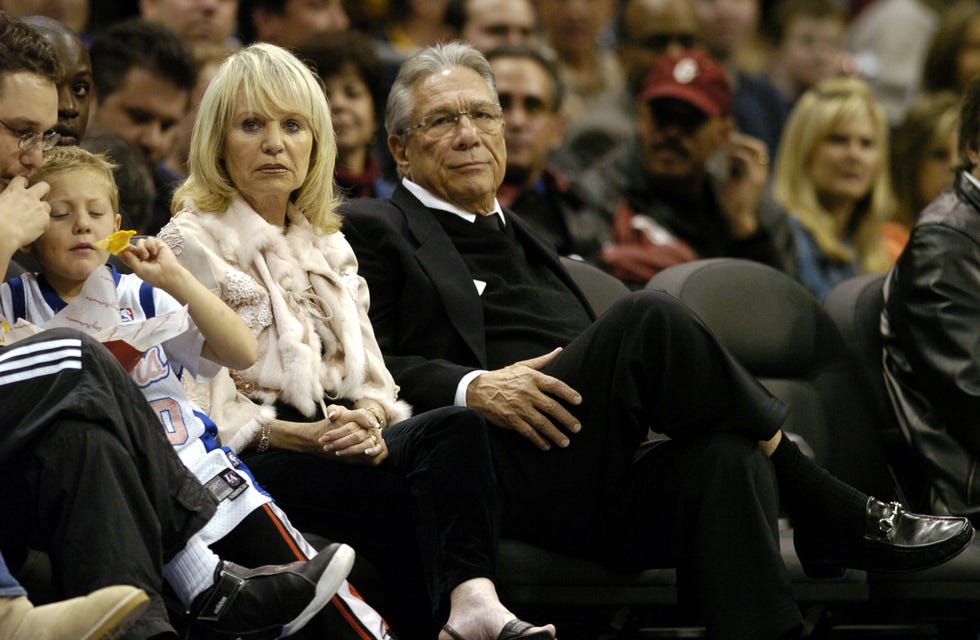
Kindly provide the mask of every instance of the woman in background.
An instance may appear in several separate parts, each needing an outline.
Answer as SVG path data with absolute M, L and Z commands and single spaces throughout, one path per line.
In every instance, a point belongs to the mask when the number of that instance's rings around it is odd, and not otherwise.
M 953 185 L 957 160 L 957 138 L 959 99 L 956 93 L 945 91 L 933 94 L 924 94 L 908 110 L 903 120 L 892 133 L 890 163 L 892 184 L 897 200 L 897 206 L 890 220 L 884 224 L 882 230 L 885 249 L 892 261 L 898 257 L 908 240 L 911 229 L 925 207 L 944 189 Z
M 774 197 L 788 210 L 797 248 L 800 280 L 821 300 L 837 284 L 860 273 L 884 271 L 891 264 L 881 242 L 880 225 L 895 209 L 887 165 L 888 131 L 884 111 L 872 96 L 866 83 L 856 78 L 843 77 L 825 80 L 803 94 L 793 109 L 781 139 L 773 185 Z
M 297 55 L 311 64 L 323 82 L 330 107 L 337 147 L 337 159 L 333 177 L 345 197 L 369 197 L 388 198 L 397 185 L 384 177 L 373 147 L 377 137 L 380 115 L 379 106 L 385 104 L 387 88 L 384 84 L 384 71 L 372 39 L 358 31 L 347 31 L 332 35 L 329 39 L 320 38 L 297 50 Z

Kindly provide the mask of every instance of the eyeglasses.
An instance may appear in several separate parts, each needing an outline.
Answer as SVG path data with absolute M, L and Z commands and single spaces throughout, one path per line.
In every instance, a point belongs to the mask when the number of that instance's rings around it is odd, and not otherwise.
M 40 142 L 42 142 L 42 150 L 47 151 L 56 146 L 60 139 L 61 135 L 54 131 L 49 131 L 43 134 L 30 129 L 14 129 L 1 120 L 0 124 L 12 135 L 18 139 L 18 146 L 20 150 L 26 152 L 30 151 Z
M 454 131 L 462 116 L 466 116 L 472 125 L 482 132 L 490 134 L 500 131 L 503 120 L 502 113 L 499 107 L 495 105 L 475 105 L 463 111 L 455 112 L 435 112 L 423 118 L 416 124 L 402 129 L 401 134 L 407 135 L 416 130 L 420 130 L 425 134 L 435 138 L 440 138 L 448 136 Z

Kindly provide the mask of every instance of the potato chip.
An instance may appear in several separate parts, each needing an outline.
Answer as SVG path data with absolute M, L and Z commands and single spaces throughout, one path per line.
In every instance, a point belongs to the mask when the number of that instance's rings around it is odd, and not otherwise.
M 120 254 L 129 244 L 130 238 L 136 234 L 136 230 L 120 230 L 113 233 L 101 240 L 94 242 L 93 246 L 98 249 L 105 250 L 114 255 Z

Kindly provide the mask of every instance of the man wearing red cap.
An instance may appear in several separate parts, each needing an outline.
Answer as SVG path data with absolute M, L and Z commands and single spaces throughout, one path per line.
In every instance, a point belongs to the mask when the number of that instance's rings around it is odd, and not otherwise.
M 707 54 L 693 49 L 663 55 L 648 73 L 637 101 L 638 139 L 625 142 L 597 165 L 582 174 L 573 187 L 595 206 L 603 207 L 612 221 L 612 240 L 601 253 L 601 264 L 630 285 L 641 286 L 662 268 L 694 259 L 726 256 L 755 260 L 795 274 L 795 250 L 785 212 L 764 193 L 769 176 L 767 147 L 760 140 L 736 132 L 731 114 L 732 94 L 723 66 Z

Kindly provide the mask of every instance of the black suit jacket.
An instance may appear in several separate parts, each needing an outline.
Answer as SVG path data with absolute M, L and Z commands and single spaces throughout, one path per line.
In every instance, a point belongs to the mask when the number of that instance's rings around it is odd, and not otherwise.
M 485 333 L 482 304 L 474 282 L 461 256 L 432 211 L 400 184 L 389 200 L 353 199 L 343 205 L 344 231 L 358 258 L 360 274 L 368 281 L 371 298 L 370 317 L 387 365 L 401 389 L 401 395 L 419 411 L 452 404 L 459 380 L 469 371 L 487 368 Z M 584 295 L 561 264 L 557 254 L 513 213 L 506 212 L 505 216 L 529 257 L 539 258 L 560 277 L 592 315 L 592 311 Z

